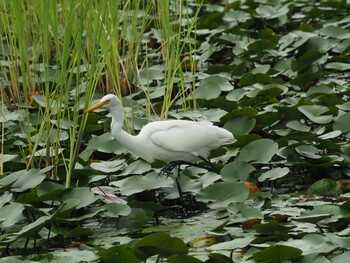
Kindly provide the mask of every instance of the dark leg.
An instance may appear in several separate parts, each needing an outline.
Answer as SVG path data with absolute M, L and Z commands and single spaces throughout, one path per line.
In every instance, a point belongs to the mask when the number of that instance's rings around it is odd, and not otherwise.
M 206 169 L 213 172 L 218 173 L 220 172 L 220 168 L 219 170 L 218 167 L 215 166 L 215 165 L 205 158 L 201 156 L 198 156 L 199 160 L 200 159 L 209 165 L 210 166 L 206 166 L 205 169 Z
M 219 173 L 220 170 L 212 163 L 204 158 L 200 156 L 197 157 L 202 160 L 210 166 L 203 165 L 196 163 L 189 162 L 180 160 L 181 161 L 175 161 L 171 162 L 161 169 L 159 175 L 167 174 L 171 173 L 174 168 L 179 165 L 183 165 L 182 164 L 200 168 L 210 171 L 214 172 Z
M 178 190 L 180 202 L 181 207 L 182 206 L 184 205 L 184 201 L 183 194 L 180 182 L 181 165 L 182 164 L 178 164 L 177 167 L 177 174 L 175 176 L 175 182 Z
M 171 162 L 161 169 L 159 175 L 169 175 L 177 166 L 177 174 L 176 174 L 174 179 L 178 190 L 180 202 L 180 205 L 183 206 L 184 204 L 184 198 L 180 182 L 181 165 L 185 164 L 186 165 L 192 166 L 208 170 L 217 173 L 221 172 L 220 171 L 215 165 L 208 160 L 201 156 L 198 156 L 198 158 L 205 162 L 208 166 L 200 164 L 190 162 L 181 160 Z

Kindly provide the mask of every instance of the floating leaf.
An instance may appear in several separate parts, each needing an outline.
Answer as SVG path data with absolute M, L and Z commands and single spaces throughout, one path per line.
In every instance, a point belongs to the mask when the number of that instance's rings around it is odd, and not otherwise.
M 346 132 L 350 131 L 350 113 L 346 113 L 340 116 L 340 117 L 336 119 L 333 125 L 333 129 L 336 130 L 340 130 L 342 132 Z
M 138 176 L 132 176 L 125 179 L 121 188 L 121 194 L 129 196 L 130 195 L 141 192 L 160 188 L 165 187 L 170 187 L 173 185 L 173 181 L 171 178 L 164 176 L 160 176 L 156 173 L 152 172 L 153 173 L 149 173 L 144 176 L 136 175 Z
M 249 44 L 247 48 L 248 48 L 249 51 L 259 51 L 261 52 L 263 50 L 275 49 L 276 48 L 276 44 L 269 40 L 256 40 Z
M 260 263 L 258 262 L 271 263 L 280 263 L 292 260 L 293 259 L 300 257 L 302 254 L 302 250 L 299 249 L 299 248 L 282 245 L 273 245 L 258 252 L 252 255 L 255 261 L 255 262 Z
M 40 230 L 43 226 L 51 220 L 51 217 L 49 216 L 43 216 L 41 217 L 40 217 L 33 222 L 24 226 L 20 231 L 15 233 L 10 239 L 6 240 L 7 243 L 11 243 L 15 241 L 20 238 L 25 237 L 29 237 Z
M 4 206 L 5 204 L 10 202 L 12 200 L 13 196 L 13 194 L 9 192 L 7 192 L 3 193 L 0 197 L 0 208 Z
M 271 160 L 278 150 L 278 144 L 273 141 L 274 140 L 268 139 L 261 139 L 249 143 L 242 149 L 237 159 L 235 160 L 242 161 L 256 163 L 267 163 Z
M 115 140 L 111 134 L 112 133 L 106 133 L 102 135 L 94 137 L 90 140 L 87 146 L 87 149 L 91 149 L 106 153 L 110 153 L 119 154 L 124 153 L 125 149 L 119 142 Z
M 199 82 L 199 86 L 196 90 L 196 98 L 201 99 L 205 99 L 209 100 L 210 99 L 214 99 L 220 96 L 222 90 L 223 91 L 229 91 L 233 89 L 233 87 L 226 78 L 218 76 L 209 76 Z
M 121 170 L 125 161 L 123 160 L 115 159 L 117 160 L 109 161 L 101 161 L 93 163 L 89 166 L 94 169 L 105 173 L 111 173 L 116 172 Z
M 256 119 L 248 116 L 240 116 L 233 118 L 226 122 L 224 126 L 224 128 L 232 132 L 234 135 L 249 134 L 255 126 L 256 122 Z
M 258 181 L 261 182 L 268 180 L 275 180 L 279 178 L 281 178 L 288 174 L 290 170 L 286 167 L 280 168 L 282 167 L 276 167 L 278 168 L 274 168 L 264 173 L 260 176 L 259 175 Z
M 57 260 L 57 262 L 95 262 L 100 258 L 92 251 L 86 250 L 82 250 L 74 249 L 76 250 L 72 250 L 64 251 L 66 250 L 59 251 L 55 251 L 54 255 Z
M 336 138 L 342 134 L 343 133 L 339 130 L 335 130 L 333 131 L 319 136 L 320 139 L 325 140 Z
M 49 181 L 44 181 L 38 186 L 37 193 L 37 197 L 38 195 L 37 201 L 43 201 L 52 200 L 56 200 L 65 190 L 65 189 L 64 185 L 55 182 Z
M 2 163 L 3 163 L 14 160 L 17 156 L 18 158 L 18 155 L 8 154 L 3 154 L 2 156 L 3 160 L 2 158 Z
M 286 124 L 286 128 L 287 127 L 294 130 L 305 132 L 309 132 L 311 129 L 312 128 L 302 123 L 298 120 L 294 120 L 289 122 Z
M 180 255 L 188 253 L 188 249 L 185 243 L 180 239 L 176 237 L 172 237 L 165 233 L 154 233 L 156 234 L 151 234 L 144 237 L 140 240 L 135 243 L 133 247 L 133 252 L 139 259 L 144 260 L 154 255 L 158 255 L 161 257 L 167 258 L 175 254 L 180 254 Z
M 294 227 L 290 226 L 286 226 L 274 220 L 267 223 L 254 225 L 254 229 L 259 233 L 264 234 L 276 234 L 274 235 L 282 234 L 285 232 L 287 232 Z
M 230 163 L 224 166 L 220 173 L 222 175 L 222 179 L 225 181 L 230 181 L 245 180 L 249 177 L 250 173 L 254 171 L 255 170 L 254 166 L 248 163 L 236 160 L 236 161 Z
M 315 159 L 319 159 L 322 157 L 319 154 L 319 149 L 312 145 L 301 145 L 295 148 L 296 152 L 297 152 L 301 155 L 308 158 Z
M 13 226 L 14 225 L 20 221 L 23 217 L 23 215 L 22 214 L 25 208 L 24 205 L 17 203 L 13 202 L 9 204 L 1 207 L 0 208 L 0 227 L 4 228 Z
M 328 63 L 324 66 L 328 69 L 333 69 L 341 71 L 345 71 L 350 69 L 350 64 L 348 63 L 332 62 L 330 63 Z
M 327 196 L 334 196 L 338 195 L 342 193 L 341 186 L 335 181 L 331 179 L 321 179 L 310 186 L 308 190 L 308 194 L 318 195 Z
M 239 248 L 244 248 L 249 245 L 252 241 L 256 239 L 256 237 L 247 235 L 249 236 L 247 236 L 243 238 L 237 238 L 233 240 L 220 243 L 209 247 L 209 249 L 214 250 L 227 250 L 232 251 Z
M 348 251 L 346 252 L 345 252 L 332 258 L 331 263 L 343 263 L 348 261 L 350 256 L 350 252 Z
M 223 20 L 230 22 L 244 22 L 250 19 L 251 17 L 251 15 L 247 12 L 246 12 L 239 10 L 234 10 L 232 9 L 225 13 Z
M 46 177 L 44 173 L 37 169 L 32 168 L 28 171 L 23 171 L 23 173 L 13 185 L 12 184 L 11 190 L 15 192 L 23 192 L 29 189 L 31 189 L 39 185 Z
M 291 239 L 282 243 L 282 245 L 285 245 L 299 248 L 303 251 L 303 255 L 307 255 L 324 254 L 329 253 L 329 252 L 338 248 L 338 246 L 332 243 L 326 236 L 319 234 L 305 234 L 307 235 L 303 236 L 301 240 L 299 239 L 294 239 L 296 240 Z
M 110 203 L 108 204 L 107 204 L 103 207 L 108 211 L 107 215 L 115 217 L 124 216 L 126 216 L 130 214 L 131 213 L 131 209 L 128 205 L 119 203 Z
M 346 29 L 342 28 L 338 26 L 335 26 L 332 25 L 324 27 L 320 30 L 320 33 L 329 37 L 331 37 L 341 39 L 348 39 L 350 36 L 350 32 Z
M 83 237 L 90 236 L 95 232 L 90 228 L 86 228 L 79 226 L 77 226 L 64 235 L 65 239 L 66 238 Z
M 134 162 L 130 163 L 120 175 L 127 175 L 138 174 L 142 174 L 147 172 L 151 170 L 152 168 L 150 164 L 142 160 L 137 160 Z
M 271 5 L 259 5 L 259 7 L 255 9 L 259 17 L 267 19 L 274 19 L 285 15 L 288 14 L 289 10 L 289 5 L 285 5 L 278 9 Z
M 329 110 L 327 107 L 319 105 L 308 105 L 304 106 L 299 106 L 298 109 L 301 112 L 309 119 L 314 122 L 318 124 L 325 124 L 330 122 L 333 120 L 333 116 L 331 115 L 321 115 L 324 113 L 328 112 Z
M 309 50 L 300 57 L 293 61 L 292 62 L 291 66 L 293 71 L 302 71 L 306 67 L 310 65 L 314 62 L 322 57 L 322 54 L 317 50 Z
M 140 260 L 136 257 L 132 251 L 132 250 L 128 244 L 121 244 L 123 245 L 114 246 L 106 248 L 107 249 L 103 248 L 100 249 L 98 254 L 103 260 L 103 262 L 112 263 L 116 262 L 121 263 L 140 263 Z
M 77 187 L 75 188 L 71 188 L 60 197 L 59 200 L 65 201 L 71 199 L 80 200 L 80 202 L 78 206 L 75 208 L 79 209 L 87 206 L 93 203 L 97 200 L 98 200 L 98 197 L 94 195 L 91 191 L 89 187 Z
M 167 262 L 170 263 L 201 263 L 204 262 L 192 256 L 186 254 L 178 255 L 180 254 L 176 254 L 171 256 L 167 259 Z
M 203 202 L 221 202 L 225 204 L 233 203 L 238 202 L 242 202 L 246 200 L 249 194 L 249 189 L 245 184 L 238 182 L 221 182 L 209 186 L 201 190 L 197 195 L 197 200 Z

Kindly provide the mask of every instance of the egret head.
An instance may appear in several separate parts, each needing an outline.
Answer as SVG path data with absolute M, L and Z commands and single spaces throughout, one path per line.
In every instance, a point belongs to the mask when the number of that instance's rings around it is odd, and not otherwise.
M 99 102 L 93 105 L 84 112 L 88 113 L 91 112 L 95 110 L 103 107 L 108 109 L 109 110 L 114 106 L 115 106 L 120 102 L 117 96 L 116 96 L 112 94 L 107 94 L 109 95 L 104 96 Z

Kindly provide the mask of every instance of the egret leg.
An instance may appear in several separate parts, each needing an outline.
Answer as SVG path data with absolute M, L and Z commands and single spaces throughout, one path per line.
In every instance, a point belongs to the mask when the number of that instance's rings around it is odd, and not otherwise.
M 217 173 L 221 172 L 219 171 L 221 170 L 217 168 L 219 167 L 214 166 L 216 165 L 214 164 L 207 159 L 201 156 L 198 156 L 199 160 L 200 159 L 209 165 L 209 168 L 208 166 L 206 167 L 205 168 L 210 171 Z
M 184 202 L 183 194 L 180 181 L 181 165 L 182 164 L 178 164 L 177 167 L 177 174 L 175 176 L 175 182 L 178 190 L 180 202 L 180 205 L 183 206 Z
M 219 173 L 220 170 L 212 163 L 208 160 L 201 156 L 197 157 L 202 160 L 206 163 L 208 164 L 208 166 L 200 164 L 181 160 L 177 161 L 174 161 L 169 163 L 161 169 L 159 175 L 169 175 L 176 167 L 177 169 L 177 173 L 175 176 L 174 180 L 178 190 L 180 202 L 181 205 L 185 204 L 184 203 L 184 198 L 180 182 L 181 166 L 182 165 L 187 165 L 196 167 L 208 170 L 214 172 Z
M 212 163 L 206 159 L 200 156 L 198 157 L 209 165 L 209 166 L 204 165 L 181 160 L 171 162 L 161 169 L 159 175 L 163 175 L 171 173 L 174 168 L 179 165 L 187 165 L 204 169 L 214 172 L 219 173 L 219 169 Z

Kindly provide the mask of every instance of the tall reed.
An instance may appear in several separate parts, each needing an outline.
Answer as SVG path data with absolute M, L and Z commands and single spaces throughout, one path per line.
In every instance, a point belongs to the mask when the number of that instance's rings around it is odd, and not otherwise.
M 192 58 L 195 54 L 195 23 L 199 8 L 192 14 L 188 13 L 190 1 L 183 0 L 172 2 L 167 1 L 87 0 L 60 0 L 42 1 L 0 0 L 0 28 L 4 34 L 0 46 L 2 62 L 0 66 L 2 79 L 1 92 L 3 104 L 16 105 L 18 110 L 24 109 L 24 121 L 19 121 L 22 133 L 15 135 L 20 140 L 19 149 L 27 168 L 53 166 L 48 177 L 65 179 L 67 188 L 71 185 L 73 172 L 76 167 L 87 118 L 81 111 L 90 104 L 96 90 L 103 93 L 115 92 L 119 96 L 124 96 L 140 89 L 148 96 L 150 88 L 148 83 L 144 86 L 140 85 L 140 71 L 147 70 L 153 54 L 161 51 L 162 55 L 161 62 L 164 66 L 164 83 L 165 87 L 163 107 L 160 114 L 161 118 L 167 118 L 168 112 L 175 99 L 183 97 L 183 108 L 187 109 L 186 99 L 188 92 L 193 90 L 195 86 L 187 87 L 185 71 L 189 71 L 192 77 L 195 73 L 195 63 L 191 63 L 190 69 L 183 67 L 183 56 L 187 55 Z M 160 33 L 160 49 L 149 49 L 144 39 L 144 34 L 153 28 Z M 148 109 L 152 109 L 152 101 L 148 98 Z M 149 115 L 157 113 L 150 110 Z

